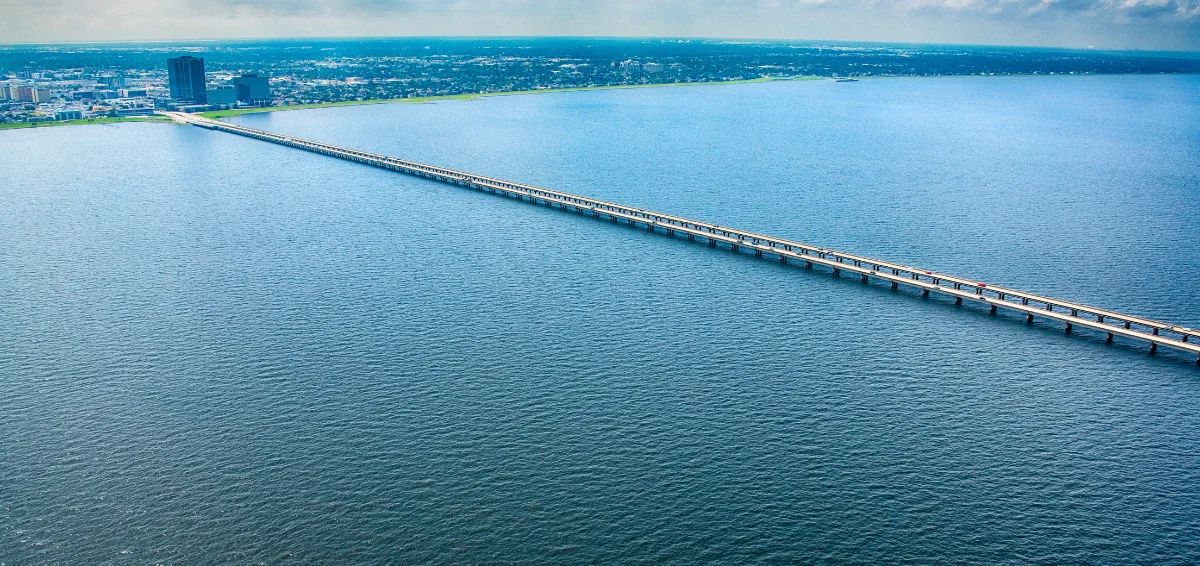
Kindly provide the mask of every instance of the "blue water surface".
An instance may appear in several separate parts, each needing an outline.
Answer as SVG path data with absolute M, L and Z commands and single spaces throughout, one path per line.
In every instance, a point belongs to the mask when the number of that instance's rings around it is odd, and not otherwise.
M 0 132 L 0 560 L 2 564 L 660 563 L 1187 564 L 1200 561 L 1200 372 L 1193 358 L 1044 324 L 799 268 L 218 132 L 163 124 L 123 124 Z M 1183 324 L 1200 327 L 1200 76 L 1088 76 L 816 81 L 582 92 L 272 113 L 239 117 L 241 124 L 660 210 Z

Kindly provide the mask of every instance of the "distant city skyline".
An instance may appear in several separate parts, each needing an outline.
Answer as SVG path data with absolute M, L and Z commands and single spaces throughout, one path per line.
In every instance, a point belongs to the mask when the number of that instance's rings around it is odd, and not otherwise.
M 742 38 L 1019 45 L 1081 48 L 1200 51 L 1200 0 L 829 0 L 698 0 L 605 1 L 557 0 L 219 0 L 201 5 L 174 0 L 152 3 L 51 0 L 0 0 L 0 41 L 8 43 L 143 40 L 178 40 L 268 37 L 509 36 L 590 36 Z

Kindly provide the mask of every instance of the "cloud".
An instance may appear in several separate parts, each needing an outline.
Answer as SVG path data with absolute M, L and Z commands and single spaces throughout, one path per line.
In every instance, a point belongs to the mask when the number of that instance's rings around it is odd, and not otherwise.
M 892 1 L 876 0 L 794 0 L 793 5 L 808 5 L 832 7 L 868 7 L 881 11 L 892 11 L 938 13 L 975 13 L 1021 17 L 1035 17 L 1039 15 L 1058 14 L 1083 15 L 1118 20 L 1131 18 L 1146 19 L 1200 19 L 1200 0 L 896 0 Z
M 419 12 L 443 10 L 450 6 L 449 2 L 433 0 L 214 0 L 209 2 L 188 4 L 187 8 L 196 13 L 209 13 L 215 9 L 246 15 L 280 16 L 319 15 L 354 16 Z
M 1052 14 L 1087 15 L 1103 19 L 1200 19 L 1200 0 L 749 0 L 655 0 L 645 1 L 623 0 L 209 0 L 205 2 L 166 0 L 157 2 L 44 0 L 0 0 L 0 14 L 22 7 L 27 11 L 77 11 L 82 13 L 109 10 L 126 13 L 135 5 L 139 10 L 164 12 L 168 9 L 203 15 L 219 12 L 247 16 L 322 16 L 349 17 L 430 13 L 529 14 L 538 12 L 565 15 L 572 13 L 589 17 L 606 14 L 681 13 L 721 13 L 751 11 L 766 13 L 818 9 L 845 11 L 868 11 L 883 16 L 890 12 L 923 13 L 973 13 L 1015 17 L 1034 17 Z
M 205 0 L 0 0 L 0 42 L 29 41 L 335 36 L 456 35 L 580 35 L 742 37 L 953 43 L 979 43 L 1151 49 L 1200 50 L 1200 0 Z

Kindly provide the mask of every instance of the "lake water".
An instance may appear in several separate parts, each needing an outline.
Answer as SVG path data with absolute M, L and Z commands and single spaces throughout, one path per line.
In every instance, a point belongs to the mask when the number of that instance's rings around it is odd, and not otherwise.
M 1039 323 L 842 278 L 231 135 L 159 123 L 0 131 L 0 560 L 1 564 L 788 563 L 1194 563 L 1200 560 L 1200 372 L 1192 358 Z M 660 210 L 1192 326 L 1200 326 L 1200 75 L 819 81 L 564 93 L 427 104 L 363 106 L 240 117 L 241 124 Z

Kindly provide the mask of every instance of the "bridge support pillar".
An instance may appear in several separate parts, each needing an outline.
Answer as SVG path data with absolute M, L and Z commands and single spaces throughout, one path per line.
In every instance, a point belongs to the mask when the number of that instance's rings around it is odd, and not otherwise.
M 898 290 L 898 282 L 893 281 L 890 286 L 890 288 L 893 292 Z M 928 296 L 928 291 L 926 290 L 923 294 L 923 296 Z
M 1114 336 L 1111 332 L 1108 332 L 1107 335 L 1106 339 L 1106 343 L 1112 344 L 1111 343 L 1113 342 Z
M 688 234 L 688 237 L 689 241 L 693 241 L 695 240 L 695 236 L 692 234 Z
M 1152 343 L 1151 346 L 1150 353 L 1151 355 L 1155 355 L 1157 353 L 1157 349 L 1158 345 L 1156 343 Z
M 955 300 L 955 305 L 957 306 L 961 306 L 963 301 L 962 297 L 956 297 Z
M 840 276 L 840 269 L 834 268 L 832 272 L 833 275 L 836 276 Z
M 1027 314 L 1026 323 L 1028 324 L 1032 324 L 1034 320 L 1034 316 L 1031 314 Z
M 1131 322 L 1127 322 L 1129 321 L 1125 322 L 1124 326 L 1126 329 L 1130 329 L 1131 327 Z
M 1072 332 L 1073 328 L 1072 324 L 1067 322 L 1065 331 L 1068 335 Z
M 992 305 L 990 308 L 990 314 L 995 315 L 997 312 L 997 307 L 996 305 Z
M 709 247 L 716 247 L 717 243 L 715 239 L 711 239 L 711 237 L 708 242 Z
M 788 257 L 780 255 L 779 258 L 780 263 L 785 264 L 787 264 L 787 258 Z
M 922 292 L 922 298 L 928 298 L 930 293 L 928 289 L 923 289 Z
M 863 283 L 869 283 L 869 278 L 866 274 L 861 274 L 860 277 L 860 281 Z
M 761 250 L 757 250 L 756 249 L 755 254 L 757 258 L 761 258 L 763 257 L 763 253 Z
M 805 268 L 809 270 L 813 269 L 813 265 L 811 261 L 805 261 Z

